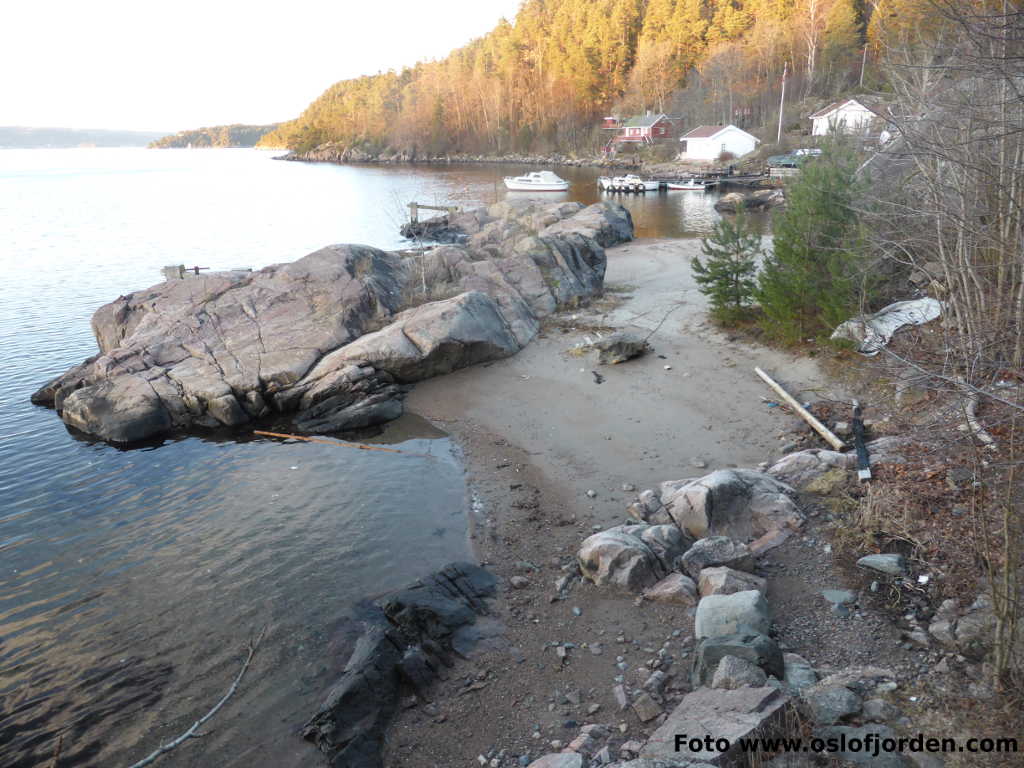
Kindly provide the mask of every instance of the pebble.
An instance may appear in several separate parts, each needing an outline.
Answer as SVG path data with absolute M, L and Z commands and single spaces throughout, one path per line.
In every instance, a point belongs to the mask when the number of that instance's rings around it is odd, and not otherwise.
M 572 609 L 572 613 L 576 616 L 581 616 L 582 612 L 580 608 L 578 606 L 574 606 Z
M 691 465 L 696 468 L 700 469 L 707 468 L 707 462 L 701 459 L 696 458 L 691 460 Z
M 630 483 L 626 483 L 621 486 L 624 492 L 632 492 L 636 491 L 636 486 Z
M 590 498 L 594 498 L 598 495 L 596 491 L 592 489 L 588 489 L 586 492 L 586 496 Z

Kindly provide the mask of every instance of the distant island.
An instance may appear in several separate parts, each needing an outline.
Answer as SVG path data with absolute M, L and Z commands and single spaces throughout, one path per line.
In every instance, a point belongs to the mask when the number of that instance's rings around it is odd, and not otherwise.
M 223 126 L 204 127 L 192 130 L 188 130 L 154 139 L 147 145 L 151 148 L 192 148 L 254 147 L 262 137 L 277 128 L 279 123 L 265 125 L 251 125 L 235 124 Z
M 50 127 L 0 126 L 0 148 L 63 148 L 86 147 L 143 147 L 162 136 L 161 132 L 154 132 L 101 129 L 78 129 Z

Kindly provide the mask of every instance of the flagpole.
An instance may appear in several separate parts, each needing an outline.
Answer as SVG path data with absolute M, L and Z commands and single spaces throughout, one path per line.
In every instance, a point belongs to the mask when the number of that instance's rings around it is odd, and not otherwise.
M 777 140 L 777 144 L 781 143 L 781 137 L 783 121 L 784 105 L 786 80 L 788 69 L 788 61 L 784 63 L 784 70 L 782 78 L 782 89 L 780 103 L 780 109 L 778 129 Z

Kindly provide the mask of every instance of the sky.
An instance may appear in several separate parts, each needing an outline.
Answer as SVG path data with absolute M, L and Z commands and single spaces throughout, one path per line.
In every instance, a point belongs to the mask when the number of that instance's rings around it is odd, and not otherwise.
M 445 56 L 450 51 L 491 30 L 502 16 L 512 21 L 521 0 L 333 0 L 287 0 L 271 3 L 260 0 L 166 0 L 157 3 L 134 0 L 33 0 L 4 3 L 0 33 L 0 124 L 43 127 L 104 128 L 174 132 L 195 127 L 234 123 L 261 124 L 294 118 L 333 82 Z

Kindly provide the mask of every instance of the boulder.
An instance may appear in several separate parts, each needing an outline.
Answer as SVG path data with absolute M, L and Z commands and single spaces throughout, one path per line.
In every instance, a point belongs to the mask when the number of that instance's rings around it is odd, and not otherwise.
M 691 578 L 679 573 L 672 573 L 651 587 L 644 591 L 643 595 L 645 599 L 655 602 L 669 603 L 690 606 L 696 605 L 698 600 L 696 586 Z
M 713 536 L 700 539 L 691 546 L 681 558 L 681 568 L 694 579 L 699 579 L 700 572 L 708 567 L 725 566 L 735 570 L 746 571 L 752 570 L 755 564 L 755 557 L 751 552 L 747 545 L 724 536 Z
M 943 601 L 940 605 L 928 627 L 928 633 L 947 649 L 956 651 L 957 645 L 955 630 L 958 617 L 958 601 L 952 598 Z
M 810 449 L 788 454 L 780 459 L 767 470 L 768 474 L 793 487 L 802 490 L 810 483 L 819 477 L 835 469 L 846 472 L 856 468 L 856 455 L 852 453 L 843 453 L 822 449 Z
M 706 638 L 699 641 L 696 646 L 691 674 L 691 683 L 694 688 L 710 684 L 719 663 L 724 656 L 733 656 L 749 661 L 764 670 L 767 675 L 783 679 L 785 670 L 783 655 L 777 644 L 767 635 L 751 633 Z
M 784 663 L 784 681 L 791 690 L 797 693 L 817 683 L 817 675 L 809 662 L 800 655 L 793 653 L 784 653 L 783 657 Z
M 862 711 L 864 719 L 873 722 L 881 723 L 897 719 L 901 714 L 899 709 L 884 699 L 874 698 L 863 701 Z
M 698 605 L 695 620 L 695 635 L 698 640 L 710 637 L 718 637 L 749 633 L 768 634 L 771 624 L 770 608 L 762 593 L 755 589 L 726 595 L 713 595 L 702 598 Z
M 100 353 L 44 385 L 31 397 L 34 403 L 54 407 L 69 426 L 113 443 L 131 443 L 177 430 L 239 426 L 273 413 L 294 414 L 298 431 L 321 432 L 367 427 L 401 416 L 404 384 L 517 352 L 537 334 L 541 317 L 602 292 L 606 259 L 604 248 L 632 236 L 630 214 L 613 202 L 581 208 L 563 203 L 507 205 L 505 218 L 495 221 L 484 211 L 460 213 L 444 226 L 473 230 L 482 247 L 448 246 L 430 254 L 404 255 L 359 245 L 331 245 L 291 263 L 270 266 L 255 272 L 233 271 L 173 280 L 123 296 L 97 310 L 91 322 Z M 514 247 L 528 235 L 534 238 L 525 250 Z M 332 156 L 349 151 L 327 146 L 323 151 Z
M 755 209 L 765 207 L 766 201 L 752 194 L 746 194 L 735 192 L 724 194 L 714 205 L 715 210 L 721 213 L 735 213 L 741 209 Z
M 991 650 L 993 646 L 996 621 L 991 600 L 988 595 L 979 595 L 965 613 L 956 621 L 955 632 L 957 646 L 963 655 L 975 660 L 982 660 Z
M 768 679 L 763 670 L 754 663 L 728 654 L 719 663 L 712 680 L 711 687 L 715 688 L 732 689 L 744 687 L 763 687 Z
M 626 332 L 618 332 L 599 340 L 592 345 L 594 349 L 598 350 L 598 363 L 603 364 L 618 364 L 643 355 L 651 349 L 646 340 L 635 334 Z
M 741 752 L 739 739 L 755 735 L 769 737 L 782 726 L 788 697 L 774 687 L 740 688 L 732 690 L 702 688 L 687 694 L 662 725 L 654 732 L 641 752 L 641 757 L 671 761 L 677 760 L 685 764 L 688 759 L 706 764 L 726 765 L 739 764 L 747 758 Z M 713 742 L 723 738 L 729 742 L 730 748 L 723 753 L 706 751 L 703 746 L 707 737 Z M 684 735 L 688 738 L 680 751 L 676 749 L 676 735 Z
M 633 592 L 638 592 L 655 584 L 667 575 L 668 570 L 655 552 L 640 536 L 641 530 L 648 526 L 622 526 L 597 533 L 587 538 L 582 544 L 577 556 L 582 576 L 597 585 L 614 585 Z
M 765 579 L 752 574 L 722 566 L 717 567 L 705 568 L 700 571 L 698 582 L 701 597 L 707 597 L 713 595 L 726 595 L 749 590 L 755 590 L 764 595 L 767 590 L 767 583 Z
M 816 723 L 822 725 L 833 725 L 861 712 L 862 703 L 861 698 L 847 687 L 840 685 L 829 685 L 822 682 L 811 686 L 801 691 L 800 696 L 807 708 L 811 719 Z
M 683 481 L 672 493 L 662 494 L 661 501 L 676 524 L 691 535 L 698 538 L 710 535 L 725 535 L 741 539 L 785 528 L 796 529 L 802 525 L 803 517 L 792 498 L 793 490 L 768 474 L 746 469 L 721 469 L 692 481 Z

